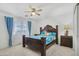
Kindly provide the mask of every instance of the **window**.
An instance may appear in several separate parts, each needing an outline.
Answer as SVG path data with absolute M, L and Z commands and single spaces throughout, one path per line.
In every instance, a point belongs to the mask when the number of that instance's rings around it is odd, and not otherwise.
M 28 34 L 28 28 L 27 21 L 22 21 L 18 20 L 20 21 L 15 20 L 14 22 L 13 33 L 13 37 L 12 35 L 13 39 L 13 42 L 12 40 L 14 46 L 15 45 L 21 43 L 22 43 L 22 35 L 24 35 L 28 36 L 29 32 Z

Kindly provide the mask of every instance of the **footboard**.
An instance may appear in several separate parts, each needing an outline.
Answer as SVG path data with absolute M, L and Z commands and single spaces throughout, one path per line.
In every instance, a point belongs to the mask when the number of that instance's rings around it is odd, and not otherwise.
M 45 56 L 46 54 L 46 47 L 45 42 L 46 42 L 45 38 L 42 37 L 41 40 L 35 39 L 29 37 L 25 37 L 25 35 L 23 35 L 23 47 L 25 47 L 25 45 L 26 45 L 31 48 L 34 49 L 35 49 L 41 52 L 41 56 Z

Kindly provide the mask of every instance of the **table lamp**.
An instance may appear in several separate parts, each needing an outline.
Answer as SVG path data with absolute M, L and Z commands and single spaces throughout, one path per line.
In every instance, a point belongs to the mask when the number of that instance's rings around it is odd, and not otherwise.
M 68 36 L 69 32 L 70 28 L 71 29 L 69 24 L 66 24 L 65 26 L 64 24 L 65 36 Z

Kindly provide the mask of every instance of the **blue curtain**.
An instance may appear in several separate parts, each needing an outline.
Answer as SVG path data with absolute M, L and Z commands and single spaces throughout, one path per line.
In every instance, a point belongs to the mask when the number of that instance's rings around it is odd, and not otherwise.
M 30 21 L 28 21 L 28 26 L 29 36 L 31 36 L 31 26 L 32 22 Z
M 12 36 L 13 24 L 13 17 L 5 16 L 5 20 L 7 28 L 7 29 L 9 36 L 9 47 L 13 46 L 12 45 Z

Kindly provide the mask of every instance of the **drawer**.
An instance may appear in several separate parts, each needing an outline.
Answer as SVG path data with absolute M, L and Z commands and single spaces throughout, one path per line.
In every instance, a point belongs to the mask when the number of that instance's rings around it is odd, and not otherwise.
M 73 36 L 61 36 L 61 46 L 64 46 L 72 48 L 73 46 L 72 42 L 73 44 L 72 40 L 73 42 L 72 37 Z
M 61 39 L 61 41 L 72 42 L 72 39 Z
M 72 44 L 70 43 L 61 43 L 61 46 L 65 46 L 72 47 Z
M 61 43 L 70 44 L 72 43 L 72 41 L 64 40 L 62 40 Z
M 61 39 L 72 39 L 72 36 L 61 36 Z

